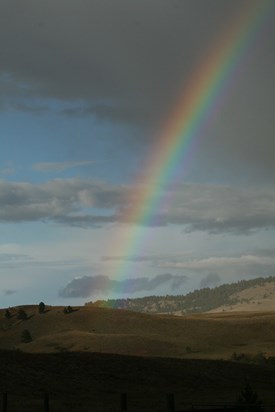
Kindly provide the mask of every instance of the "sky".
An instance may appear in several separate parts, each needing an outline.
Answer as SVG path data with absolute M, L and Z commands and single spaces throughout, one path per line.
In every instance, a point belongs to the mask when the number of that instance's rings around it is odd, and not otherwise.
M 170 178 L 159 188 L 150 178 L 150 161 L 159 150 L 162 133 L 189 84 L 193 73 L 201 67 L 226 29 L 232 26 L 243 11 L 267 0 L 46 0 L 0 0 L 0 303 L 0 307 L 43 302 L 54 305 L 79 305 L 99 299 L 138 297 L 149 295 L 185 294 L 195 289 L 264 276 L 275 276 L 275 149 L 274 126 L 275 92 L 275 2 L 270 1 L 268 14 L 241 58 L 230 84 L 219 103 L 215 114 L 200 132 L 191 148 L 187 148 Z M 160 190 L 159 201 L 143 204 L 152 219 L 129 219 L 142 191 L 154 194 Z

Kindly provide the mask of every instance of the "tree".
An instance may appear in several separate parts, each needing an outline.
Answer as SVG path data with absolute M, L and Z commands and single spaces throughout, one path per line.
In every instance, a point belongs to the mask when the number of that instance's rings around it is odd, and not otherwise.
M 26 329 L 22 331 L 21 338 L 21 342 L 26 343 L 28 343 L 32 341 L 32 338 L 30 333 L 29 330 Z
M 28 317 L 26 312 L 22 309 L 20 309 L 17 314 L 17 319 L 22 320 L 26 320 Z
M 261 400 L 259 400 L 257 392 L 253 390 L 249 383 L 248 382 L 238 398 L 236 406 L 238 411 L 245 412 L 259 412 L 264 411 Z
M 38 310 L 40 314 L 43 314 L 45 311 L 45 306 L 44 302 L 40 302 L 38 306 Z

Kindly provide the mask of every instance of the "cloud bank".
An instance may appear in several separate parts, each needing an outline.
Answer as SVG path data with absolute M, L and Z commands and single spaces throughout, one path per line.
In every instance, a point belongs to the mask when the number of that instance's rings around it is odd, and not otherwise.
M 145 224 L 155 226 L 163 226 L 171 224 L 183 225 L 187 231 L 205 231 L 211 233 L 233 233 L 238 234 L 249 233 L 254 230 L 275 227 L 275 191 L 273 187 L 257 187 L 242 189 L 219 185 L 213 185 L 185 184 L 176 190 L 163 192 L 163 200 L 149 222 L 133 222 L 127 217 L 131 215 L 131 208 L 139 201 L 138 196 L 139 189 L 132 186 L 110 184 L 91 180 L 73 179 L 56 179 L 39 185 L 28 183 L 0 181 L 0 222 L 50 221 L 72 226 L 87 227 L 112 223 Z
M 76 278 L 69 282 L 65 288 L 59 292 L 59 296 L 66 298 L 88 297 L 98 293 L 111 293 L 109 292 L 124 294 L 133 294 L 137 292 L 150 292 L 154 290 L 158 287 L 164 284 L 174 290 L 181 286 L 186 282 L 187 278 L 186 276 L 180 276 L 168 274 L 161 274 L 163 275 L 158 275 L 152 278 L 143 277 L 123 280 L 113 280 L 106 276 L 101 275 L 95 276 L 85 276 L 78 278 Z

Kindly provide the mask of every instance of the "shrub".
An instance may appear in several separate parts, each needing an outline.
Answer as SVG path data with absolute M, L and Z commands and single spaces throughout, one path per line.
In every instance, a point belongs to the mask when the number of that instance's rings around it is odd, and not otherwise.
M 32 341 L 32 338 L 30 332 L 26 329 L 22 331 L 21 338 L 21 342 L 24 343 L 28 343 Z
M 17 319 L 22 320 L 26 320 L 28 317 L 26 312 L 22 309 L 20 309 L 17 314 Z
M 64 314 L 68 314 L 73 312 L 73 310 L 71 306 L 66 306 L 68 307 L 64 307 L 63 312 Z
M 5 314 L 6 319 L 10 319 L 12 315 L 11 314 L 10 310 L 8 309 L 6 309 Z

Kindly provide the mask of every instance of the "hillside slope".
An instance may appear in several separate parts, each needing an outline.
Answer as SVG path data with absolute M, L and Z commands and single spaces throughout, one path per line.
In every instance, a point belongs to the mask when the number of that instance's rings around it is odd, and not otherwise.
M 18 320 L 16 316 L 17 308 L 12 309 L 13 315 L 9 320 L 4 317 L 4 310 L 0 310 L 0 349 L 19 349 L 23 351 L 37 353 L 46 353 L 71 351 L 111 353 L 129 355 L 208 359 L 230 359 L 233 352 L 243 352 L 254 356 L 259 352 L 265 352 L 267 356 L 275 356 L 275 312 L 201 314 L 182 316 L 157 316 L 132 312 L 123 310 L 105 309 L 86 306 L 77 308 L 74 312 L 65 315 L 61 307 L 50 307 L 46 313 L 39 314 L 36 306 L 25 306 L 25 310 L 28 315 L 28 320 Z M 32 341 L 28 343 L 22 342 L 22 332 L 27 329 L 30 333 Z

